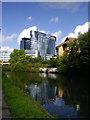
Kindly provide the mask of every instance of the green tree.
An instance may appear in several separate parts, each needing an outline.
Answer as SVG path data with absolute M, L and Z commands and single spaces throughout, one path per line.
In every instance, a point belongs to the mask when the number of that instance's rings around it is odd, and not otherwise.
M 87 33 L 83 34 L 79 34 L 79 38 L 78 36 L 79 40 L 80 54 L 80 62 L 82 67 L 85 68 L 89 68 L 90 66 L 90 28 L 89 31 Z
M 58 65 L 58 60 L 55 58 L 50 58 L 49 63 L 51 67 L 57 67 Z
M 43 59 L 40 57 L 35 57 L 34 59 L 33 57 L 33 62 L 36 63 L 38 62 L 41 63 L 43 62 Z
M 89 31 L 83 34 L 80 34 L 80 32 L 77 39 L 76 39 L 72 42 L 68 43 L 69 51 L 68 49 L 62 57 L 60 57 L 59 61 L 60 65 L 58 69 L 61 71 L 59 72 L 68 72 L 68 70 L 70 74 L 70 71 L 75 72 L 80 72 L 78 73 L 82 72 L 80 73 L 87 71 L 89 71 L 90 63 L 90 28 Z
M 24 49 L 18 50 L 19 49 L 14 49 L 13 53 L 10 54 L 10 58 L 9 62 L 12 64 L 17 62 L 20 58 L 20 56 L 23 56 L 21 55 L 25 56 L 25 54 L 26 54 Z
M 57 67 L 60 73 L 64 73 L 67 72 L 67 66 L 68 60 L 68 56 L 67 52 L 63 54 L 63 56 L 58 57 L 57 61 L 58 59 L 58 66 Z
M 79 52 L 78 52 L 80 48 L 79 47 L 78 39 L 73 40 L 75 41 L 69 43 L 68 46 L 69 46 L 69 50 L 67 52 L 68 59 L 67 64 L 68 69 L 73 70 L 77 69 L 78 67 L 79 69 L 80 60 L 79 56 Z
M 31 56 L 27 55 L 21 55 L 18 59 L 18 61 L 19 63 L 28 64 L 33 62 L 33 58 Z

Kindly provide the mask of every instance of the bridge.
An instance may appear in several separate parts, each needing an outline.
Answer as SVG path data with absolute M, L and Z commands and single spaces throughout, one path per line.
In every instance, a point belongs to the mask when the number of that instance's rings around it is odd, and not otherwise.
M 7 62 L 0 61 L 1 66 L 2 65 L 6 65 L 5 64 L 7 65 L 11 63 Z

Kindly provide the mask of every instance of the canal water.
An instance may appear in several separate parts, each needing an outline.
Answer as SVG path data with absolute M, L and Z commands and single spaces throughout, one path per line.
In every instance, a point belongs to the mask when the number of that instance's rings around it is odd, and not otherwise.
M 83 77 L 79 76 L 72 77 L 68 76 L 68 77 L 57 74 L 48 73 L 50 74 L 42 73 L 38 73 L 20 72 L 6 72 L 7 77 L 11 78 L 12 79 L 14 84 L 25 91 L 28 95 L 32 96 L 35 100 L 41 104 L 43 108 L 47 111 L 53 116 L 57 117 L 58 118 L 87 118 L 88 116 L 88 92 L 87 77 Z

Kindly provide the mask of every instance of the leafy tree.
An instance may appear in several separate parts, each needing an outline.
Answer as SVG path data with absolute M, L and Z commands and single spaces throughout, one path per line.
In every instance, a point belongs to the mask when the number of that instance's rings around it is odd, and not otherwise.
M 65 73 L 67 70 L 68 57 L 68 56 L 67 52 L 63 54 L 63 56 L 58 57 L 57 61 L 58 59 L 58 66 L 57 67 L 60 73 Z
M 33 62 L 33 58 L 31 56 L 27 55 L 21 55 L 19 59 L 18 60 L 19 63 L 28 64 Z
M 76 39 L 72 42 L 68 43 L 69 48 L 61 58 L 60 56 L 59 62 L 60 66 L 57 68 L 61 71 L 59 72 L 69 72 L 67 71 L 71 72 L 70 71 L 74 72 L 78 71 L 76 72 L 82 72 L 89 71 L 90 63 L 90 28 L 89 31 L 83 34 L 80 34 L 80 32 L 77 39 Z
M 43 59 L 40 57 L 35 57 L 34 59 L 33 57 L 33 62 L 36 63 L 38 62 L 41 63 L 43 62 Z
M 75 41 L 69 43 L 68 46 L 69 46 L 69 50 L 67 52 L 68 59 L 67 57 L 68 61 L 67 62 L 68 69 L 70 69 L 74 70 L 79 67 L 79 60 L 80 62 L 79 57 L 79 52 L 78 52 L 80 48 L 79 49 L 78 39 L 73 40 Z
M 26 54 L 24 49 L 18 50 L 19 49 L 14 49 L 13 53 L 10 54 L 10 58 L 9 62 L 12 64 L 17 62 L 19 60 L 20 56 L 23 56 L 21 55 L 25 56 L 25 54 Z
M 49 63 L 51 67 L 57 67 L 58 63 L 58 60 L 55 58 L 50 58 Z
M 78 36 L 79 40 L 80 44 L 79 42 L 80 51 L 80 61 L 83 68 L 87 67 L 85 68 L 90 67 L 90 28 L 89 31 L 87 33 L 83 34 L 79 34 L 79 38 Z

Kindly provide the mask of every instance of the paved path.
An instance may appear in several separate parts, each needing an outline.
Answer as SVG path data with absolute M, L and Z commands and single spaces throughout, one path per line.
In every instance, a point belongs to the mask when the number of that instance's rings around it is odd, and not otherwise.
M 5 95 L 3 90 L 2 93 L 2 118 L 9 118 L 9 119 L 10 120 L 11 117 L 12 118 L 10 114 L 10 111 L 8 106 L 6 102 L 5 101 Z

